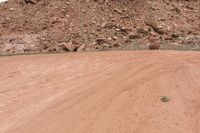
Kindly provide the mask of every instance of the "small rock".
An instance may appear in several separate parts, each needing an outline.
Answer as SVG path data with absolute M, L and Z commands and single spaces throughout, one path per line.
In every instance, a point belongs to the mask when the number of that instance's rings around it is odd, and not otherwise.
M 121 47 L 122 45 L 117 42 L 116 42 L 112 45 L 115 47 Z
M 101 25 L 102 29 L 103 28 L 106 26 L 106 22 L 103 22 Z
M 83 44 L 76 50 L 79 52 L 83 51 L 85 49 L 86 45 L 84 44 Z
M 149 49 L 152 50 L 159 50 L 160 48 L 160 43 L 150 43 L 149 45 Z
M 51 22 L 53 24 L 57 23 L 58 22 L 58 18 L 56 17 L 54 17 Z
M 181 12 L 181 10 L 179 8 L 175 7 L 171 10 L 177 13 L 178 14 L 182 13 Z
M 176 39 L 180 37 L 183 37 L 183 34 L 179 33 L 173 33 L 171 36 L 171 37 Z
M 84 28 L 83 32 L 86 33 L 89 31 L 85 29 Z
M 117 40 L 119 38 L 116 36 L 111 37 L 115 40 Z
M 86 13 L 86 10 L 82 9 L 81 11 L 84 13 Z
M 109 48 L 110 46 L 110 44 L 106 43 L 102 44 L 102 46 L 106 47 L 104 48 Z
M 4 49 L 2 50 L 5 52 L 9 52 L 13 50 L 13 48 L 11 44 L 6 44 Z
M 194 8 L 188 5 L 187 4 L 186 8 L 191 10 L 195 9 Z
M 26 4 L 35 4 L 35 0 L 24 0 Z
M 92 24 L 96 24 L 97 22 L 94 18 L 92 21 Z
M 170 98 L 166 96 L 162 96 L 160 100 L 162 101 L 160 102 L 169 102 L 170 100 Z
M 13 11 L 14 11 L 14 8 L 11 8 L 8 10 Z
M 132 33 L 132 34 L 129 35 L 130 40 L 131 39 L 135 39 L 140 37 L 139 36 Z
M 124 37 L 125 43 L 129 43 L 132 42 L 131 39 L 126 37 L 125 39 Z
M 138 34 L 143 34 L 141 35 L 147 36 L 149 34 L 148 30 L 142 28 L 138 28 L 137 31 Z
M 72 3 L 68 1 L 68 2 L 65 3 L 68 5 L 70 5 Z
M 97 38 L 95 42 L 97 42 L 95 43 L 99 45 L 105 43 L 106 43 L 105 39 L 101 38 Z
M 75 49 L 74 44 L 73 46 L 72 42 L 67 42 L 69 43 L 63 42 L 60 44 L 58 45 L 62 45 L 67 51 L 74 51 Z
M 123 12 L 119 9 L 114 9 L 114 11 L 120 14 Z

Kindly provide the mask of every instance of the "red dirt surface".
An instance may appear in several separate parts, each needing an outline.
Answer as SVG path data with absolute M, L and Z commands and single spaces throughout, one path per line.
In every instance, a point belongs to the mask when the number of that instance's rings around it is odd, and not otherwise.
M 21 0 L 10 0 L 7 2 L 0 5 L 0 53 L 6 53 L 51 52 L 74 51 L 83 51 L 117 49 L 146 49 L 150 43 L 161 43 L 161 49 L 183 49 L 200 50 L 200 0 L 119 0 L 38 0 L 34 0 L 36 4 L 26 4 Z
M 130 52 L 98 52 L 70 54 L 48 55 L 36 55 L 24 56 L 4 57 L 0 58 L 0 132 L 3 133 L 148 133 L 198 133 L 200 130 L 200 71 L 200 52 L 194 52 L 156 51 L 146 51 Z M 161 102 L 162 96 L 168 97 L 170 102 Z

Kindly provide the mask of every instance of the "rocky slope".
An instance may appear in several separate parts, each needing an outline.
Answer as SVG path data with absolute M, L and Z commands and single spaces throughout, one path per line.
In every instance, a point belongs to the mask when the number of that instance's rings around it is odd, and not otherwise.
M 56 52 L 69 51 L 96 50 L 119 49 L 146 49 L 150 43 L 160 43 L 162 49 L 194 49 L 198 51 L 200 43 L 200 1 L 196 0 L 116 0 L 39 0 L 35 0 L 33 4 L 27 4 L 22 0 L 11 0 L 0 5 L 0 49 L 1 53 L 13 53 L 36 52 Z

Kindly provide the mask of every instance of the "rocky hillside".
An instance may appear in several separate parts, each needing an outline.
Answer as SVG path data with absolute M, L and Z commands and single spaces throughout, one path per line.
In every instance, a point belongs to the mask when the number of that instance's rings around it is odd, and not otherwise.
M 200 46 L 200 0 L 34 0 L 32 4 L 31 3 L 27 4 L 22 0 L 9 0 L 8 2 L 0 4 L 0 52 L 5 53 L 43 52 L 81 51 L 116 49 L 146 49 L 150 43 L 160 43 L 162 49 L 189 49 L 198 50 Z

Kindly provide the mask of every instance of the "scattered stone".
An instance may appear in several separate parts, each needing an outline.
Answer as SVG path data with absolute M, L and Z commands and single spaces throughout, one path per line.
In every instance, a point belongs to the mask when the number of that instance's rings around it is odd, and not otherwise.
M 77 49 L 77 52 L 80 52 L 84 50 L 86 46 L 87 45 L 83 44 Z
M 51 22 L 53 24 L 57 23 L 58 22 L 58 18 L 56 17 L 54 17 Z
M 14 8 L 11 8 L 8 10 L 13 11 L 14 11 Z
M 195 9 L 191 6 L 187 5 L 186 8 L 190 10 L 191 10 Z
M 116 36 L 111 37 L 114 39 L 112 40 L 117 40 L 119 38 Z
M 140 38 L 139 37 L 139 36 L 133 33 L 131 33 L 130 35 L 129 33 L 129 38 L 132 39 Z
M 180 33 L 174 33 L 170 36 L 175 39 L 176 39 L 184 35 Z
M 71 41 L 67 43 L 65 42 L 64 42 L 60 45 L 63 45 L 66 50 L 69 51 L 74 51 L 75 50 L 75 46 L 73 45 Z
M 68 5 L 70 5 L 72 3 L 68 1 L 68 2 L 65 3 Z
M 149 20 L 150 21 L 145 21 L 145 23 L 146 25 L 151 27 L 156 33 L 161 34 L 161 35 L 166 34 L 166 31 L 164 27 L 160 25 L 159 26 L 156 22 Z
M 25 0 L 23 1 L 27 4 L 35 4 L 35 1 L 31 0 Z
M 171 99 L 167 96 L 162 96 L 160 100 L 162 101 L 160 102 L 169 102 L 170 100 Z
M 114 9 L 114 11 L 120 14 L 122 14 L 122 10 L 118 9 Z
M 181 10 L 179 8 L 175 7 L 171 10 L 177 13 L 178 14 L 182 13 L 181 12 Z
M 142 28 L 138 28 L 137 31 L 137 33 L 143 36 L 147 36 L 149 33 L 148 31 Z
M 132 42 L 130 38 L 128 37 L 126 37 L 125 39 L 124 37 L 125 43 L 129 43 Z
M 84 9 L 82 9 L 81 12 L 86 13 L 86 10 Z
M 103 22 L 101 25 L 102 29 L 103 28 L 106 26 L 106 22 Z
M 122 45 L 120 43 L 116 42 L 112 45 L 115 47 L 121 47 Z
M 110 46 L 110 44 L 106 43 L 105 43 L 101 45 L 105 48 L 109 48 Z
M 102 38 L 97 38 L 95 42 L 96 42 L 97 45 L 100 45 L 106 43 L 106 40 Z
M 160 48 L 160 43 L 155 43 L 157 42 L 153 43 L 150 43 L 149 45 L 149 49 L 152 50 L 159 50 Z
M 5 49 L 4 47 L 3 52 L 15 53 L 14 52 L 14 50 L 12 45 L 8 43 L 9 44 L 5 44 Z

